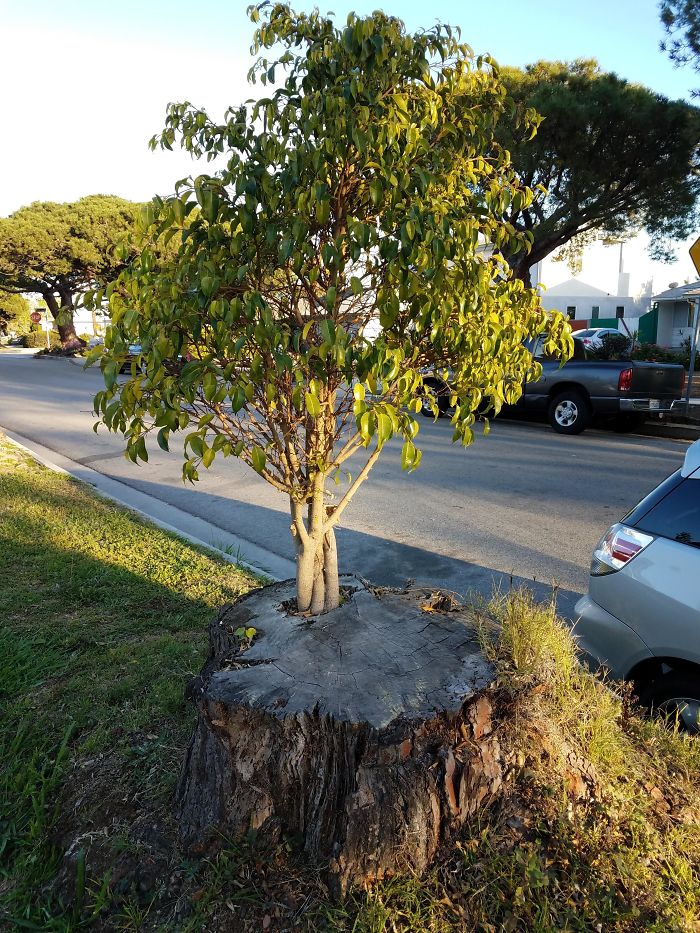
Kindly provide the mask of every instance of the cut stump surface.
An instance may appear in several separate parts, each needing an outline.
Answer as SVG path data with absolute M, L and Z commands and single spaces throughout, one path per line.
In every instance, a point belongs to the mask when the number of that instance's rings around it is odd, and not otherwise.
M 198 706 L 198 722 L 179 783 L 177 808 L 183 842 L 190 851 L 207 852 L 221 845 L 225 837 L 240 837 L 252 829 L 275 836 L 282 832 L 298 837 L 309 858 L 328 864 L 336 891 L 404 869 L 423 872 L 441 846 L 465 820 L 498 794 L 502 783 L 500 752 L 493 729 L 487 688 L 493 677 L 466 612 L 425 611 L 426 591 L 376 593 L 358 579 L 342 578 L 347 598 L 337 610 L 310 619 L 288 614 L 284 608 L 296 595 L 293 581 L 265 587 L 226 607 L 210 626 L 210 657 L 192 690 Z M 251 646 L 240 653 L 234 631 L 252 625 L 258 632 Z

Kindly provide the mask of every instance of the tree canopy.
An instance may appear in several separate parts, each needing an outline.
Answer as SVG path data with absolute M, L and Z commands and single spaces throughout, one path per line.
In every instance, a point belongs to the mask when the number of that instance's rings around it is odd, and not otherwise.
M 0 220 L 0 292 L 34 293 L 42 296 L 57 323 L 63 349 L 72 349 L 80 345 L 73 324 L 73 315 L 76 303 L 84 292 L 114 278 L 124 265 L 124 255 L 116 257 L 115 248 L 121 238 L 133 230 L 139 205 L 113 196 L 92 195 L 73 203 L 36 202 Z
M 690 64 L 695 71 L 700 71 L 700 3 L 696 0 L 662 0 L 659 6 L 661 19 L 669 39 L 661 43 L 661 49 L 667 52 L 672 61 L 679 65 Z
M 700 143 L 700 110 L 683 102 L 673 102 L 647 89 L 601 71 L 593 60 L 569 63 L 539 62 L 522 69 L 506 68 L 500 74 L 509 94 L 516 104 L 515 120 L 499 122 L 498 139 L 510 152 L 522 184 L 539 190 L 533 202 L 508 206 L 504 216 L 519 231 L 533 235 L 532 252 L 513 254 L 511 262 L 518 275 L 529 282 L 529 267 L 574 239 L 598 230 L 603 236 L 628 237 L 644 229 L 650 234 L 654 255 L 669 258 L 669 243 L 686 238 L 698 225 L 697 203 L 700 186 L 698 151 Z M 532 108 L 543 117 L 533 139 L 518 117 Z
M 534 197 L 518 180 L 494 133 L 508 106 L 505 89 L 488 58 L 475 58 L 446 25 L 410 35 L 401 21 L 379 12 L 363 18 L 351 13 L 343 27 L 317 12 L 299 15 L 283 4 L 253 8 L 255 63 L 250 78 L 277 87 L 261 100 L 229 109 L 221 123 L 187 103 L 170 106 L 164 131 L 152 144 L 170 148 L 177 142 L 201 160 L 224 154 L 227 168 L 178 183 L 176 196 L 154 199 L 142 214 L 144 242 L 140 255 L 108 290 L 111 319 L 100 360 L 106 387 L 94 400 L 102 422 L 125 435 L 127 456 L 145 462 L 150 435 L 165 449 L 177 430 L 185 431 L 183 476 L 192 481 L 219 456 L 237 456 L 289 498 L 297 560 L 298 610 L 317 612 L 337 607 L 339 596 L 334 528 L 385 445 L 395 435 L 401 443 L 403 469 L 413 470 L 421 461 L 416 414 L 425 404 L 437 415 L 436 400 L 424 392 L 423 375 L 437 370 L 452 389 L 454 441 L 472 442 L 477 410 L 517 400 L 525 376 L 538 369 L 522 341 L 548 328 L 551 353 L 570 353 L 570 332 L 561 315 L 544 313 L 537 294 L 512 277 L 501 251 L 526 250 L 530 239 L 501 220 L 507 205 L 524 210 Z M 143 350 L 126 383 L 116 381 L 130 343 L 138 341 Z M 150 243 L 166 239 L 178 246 L 169 261 L 157 261 Z M 382 328 L 373 340 L 364 335 L 365 327 L 378 321 Z M 268 48 L 280 54 L 267 61 Z
M 31 326 L 29 301 L 21 294 L 4 292 L 0 291 L 0 334 L 6 334 L 13 330 L 20 335 L 29 332 Z

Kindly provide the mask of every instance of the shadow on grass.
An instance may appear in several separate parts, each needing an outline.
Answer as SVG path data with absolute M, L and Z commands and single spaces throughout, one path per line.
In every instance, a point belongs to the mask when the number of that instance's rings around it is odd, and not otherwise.
M 30 468 L 20 458 L 12 472 L 0 470 L 0 836 L 0 922 L 53 930 L 46 917 L 63 916 L 62 907 L 48 908 L 41 891 L 52 883 L 61 862 L 56 844 L 70 829 L 100 827 L 99 808 L 110 797 L 110 807 L 138 792 L 153 807 L 172 789 L 181 753 L 192 726 L 193 712 L 184 702 L 184 684 L 201 666 L 207 649 L 206 628 L 215 608 L 250 588 L 252 581 L 232 566 L 213 559 L 99 499 L 65 477 Z M 109 762 L 113 780 L 90 805 L 92 812 L 81 810 L 80 797 L 90 798 L 85 761 Z M 72 816 L 67 817 L 66 797 L 73 798 Z

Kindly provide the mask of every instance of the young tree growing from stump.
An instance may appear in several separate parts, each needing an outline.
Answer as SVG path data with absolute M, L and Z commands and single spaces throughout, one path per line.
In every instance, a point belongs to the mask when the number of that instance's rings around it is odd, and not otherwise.
M 504 402 L 516 402 L 524 379 L 538 368 L 522 341 L 548 329 L 550 354 L 568 355 L 571 337 L 566 322 L 558 315 L 545 316 L 536 293 L 514 279 L 502 255 L 529 248 L 530 238 L 501 220 L 508 206 L 525 207 L 534 194 L 518 182 L 507 151 L 497 144 L 494 131 L 511 106 L 496 67 L 488 57 L 478 58 L 443 24 L 410 36 L 401 21 L 379 11 L 365 18 L 351 13 L 344 28 L 318 13 L 298 14 L 282 3 L 249 9 L 255 28 L 252 53 L 260 55 L 248 76 L 271 88 L 269 96 L 228 110 L 221 123 L 187 103 L 169 106 L 165 129 L 151 144 L 170 149 L 177 141 L 197 159 L 225 159 L 224 169 L 179 182 L 174 197 L 156 198 L 143 210 L 141 254 L 106 291 L 112 319 L 100 357 L 106 388 L 95 397 L 95 410 L 110 430 L 124 432 L 128 458 L 146 461 L 149 434 L 166 450 L 175 431 L 185 431 L 183 478 L 192 481 L 220 455 L 239 457 L 289 499 L 297 555 L 297 610 L 316 614 L 339 606 L 335 528 L 387 442 L 396 435 L 402 442 L 402 467 L 413 471 L 421 461 L 415 413 L 426 405 L 437 415 L 437 404 L 424 385 L 425 375 L 435 372 L 450 383 L 454 442 L 472 443 L 477 410 L 498 412 Z M 130 343 L 141 343 L 141 358 L 124 384 L 116 380 Z M 160 261 L 153 247 L 165 238 L 178 245 L 173 257 Z M 364 332 L 378 323 L 380 332 L 371 340 Z M 352 476 L 346 472 L 350 458 L 359 463 Z

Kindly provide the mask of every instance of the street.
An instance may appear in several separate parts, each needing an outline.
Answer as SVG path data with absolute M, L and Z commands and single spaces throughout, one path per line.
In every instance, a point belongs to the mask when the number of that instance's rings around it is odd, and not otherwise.
M 341 571 L 354 571 L 376 583 L 400 585 L 408 578 L 465 595 L 473 589 L 488 596 L 495 585 L 528 582 L 543 596 L 556 584 L 560 611 L 570 616 L 575 601 L 586 588 L 591 550 L 604 530 L 681 463 L 687 443 L 592 430 L 574 438 L 557 435 L 545 424 L 495 422 L 490 437 L 478 437 L 470 449 L 452 446 L 450 421 L 419 418 L 423 461 L 419 470 L 408 476 L 400 470 L 400 445 L 392 441 L 347 511 L 338 537 Z M 181 452 L 173 435 L 170 454 L 152 444 L 149 464 L 136 467 L 122 457 L 122 440 L 103 429 L 93 434 L 92 396 L 103 384 L 98 370 L 85 370 L 75 361 L 0 353 L 0 426 L 166 502 L 282 556 L 293 558 L 286 499 L 237 460 L 218 458 L 196 487 L 182 485 Z

